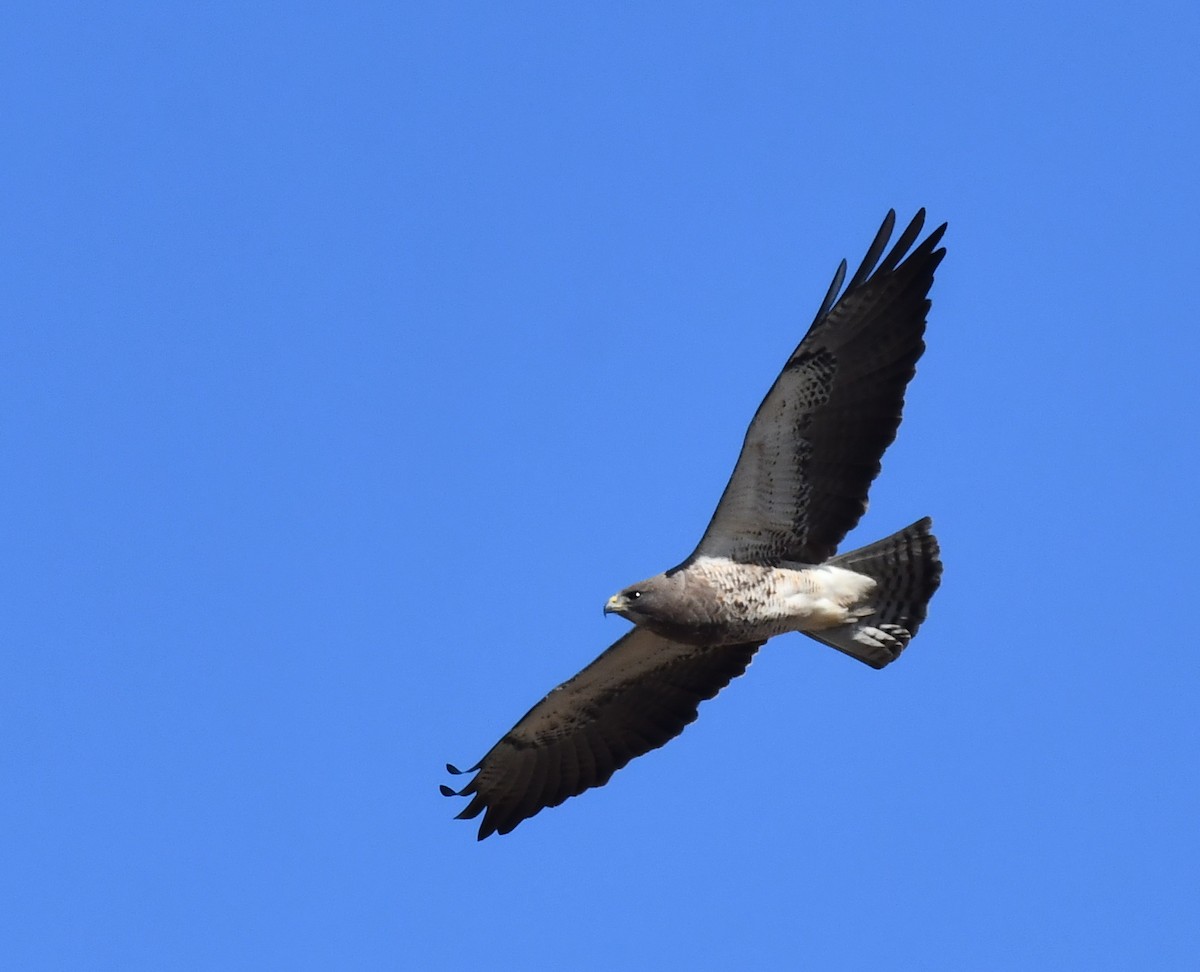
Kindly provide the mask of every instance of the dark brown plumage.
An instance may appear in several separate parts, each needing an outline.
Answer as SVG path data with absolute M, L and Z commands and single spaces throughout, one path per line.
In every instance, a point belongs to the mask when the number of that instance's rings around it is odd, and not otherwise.
M 724 556 L 743 562 L 791 561 L 815 565 L 828 559 L 866 510 L 868 488 L 880 471 L 880 457 L 894 439 L 901 419 L 905 391 L 924 348 L 923 336 L 933 276 L 946 251 L 936 249 L 946 228 L 944 223 L 900 263 L 920 232 L 925 215 L 920 211 L 877 269 L 872 270 L 886 247 L 894 225 L 894 213 L 889 213 L 841 299 L 832 303 L 847 268 L 843 260 L 820 312 L 751 420 L 737 465 L 694 555 Z
M 698 707 L 746 669 L 759 644 L 705 648 L 677 643 L 637 626 L 582 671 L 558 687 L 528 712 L 472 769 L 478 774 L 458 792 L 442 786 L 443 794 L 473 797 L 458 818 L 472 818 L 484 811 L 479 840 L 495 832 L 506 834 L 525 818 L 594 786 L 600 786 L 632 759 L 668 742 L 697 717 Z

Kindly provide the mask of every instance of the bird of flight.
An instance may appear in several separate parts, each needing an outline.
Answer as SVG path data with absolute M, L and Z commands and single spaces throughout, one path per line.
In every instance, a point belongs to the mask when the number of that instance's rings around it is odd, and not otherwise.
M 905 391 L 921 355 L 931 284 L 946 250 L 937 248 L 947 226 L 941 225 L 914 248 L 926 216 L 921 209 L 888 251 L 896 215 L 890 211 L 845 290 L 846 261 L 842 262 L 812 324 L 762 402 L 749 427 L 731 478 L 696 549 L 681 564 L 612 595 L 604 609 L 633 621 L 636 626 L 590 664 L 535 705 L 470 771 L 475 776 L 458 791 L 442 785 L 443 795 L 471 797 L 458 818 L 483 817 L 477 838 L 510 831 L 527 818 L 605 782 L 632 759 L 665 744 L 697 717 L 698 706 L 744 672 L 758 648 L 772 636 L 797 630 L 878 670 L 897 658 L 921 625 L 942 573 L 938 546 L 928 518 L 865 547 L 835 556 L 838 545 L 866 511 L 868 490 L 901 421 Z

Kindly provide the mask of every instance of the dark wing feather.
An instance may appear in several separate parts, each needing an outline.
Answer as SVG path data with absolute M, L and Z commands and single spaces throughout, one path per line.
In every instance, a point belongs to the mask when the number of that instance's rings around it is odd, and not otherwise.
M 891 211 L 840 299 L 834 300 L 846 270 L 843 262 L 814 322 L 763 401 L 750 424 L 737 464 L 707 529 L 691 559 L 702 555 L 727 557 L 742 562 L 823 562 L 835 553 L 839 543 L 865 512 L 868 488 L 880 470 L 880 459 L 900 425 L 905 391 L 924 348 L 923 337 L 933 275 L 946 250 L 936 248 L 946 228 L 944 223 L 906 256 L 921 231 L 925 212 L 921 210 L 883 257 L 895 222 Z
M 523 820 L 589 788 L 604 785 L 614 772 L 633 759 L 670 741 L 697 717 L 699 703 L 712 697 L 745 670 L 760 643 L 706 648 L 674 642 L 639 627 L 628 633 L 576 676 L 554 689 L 513 727 L 473 769 L 476 775 L 458 792 L 442 786 L 443 794 L 471 797 L 459 818 L 473 818 L 483 812 L 479 840 L 495 832 L 508 833 Z

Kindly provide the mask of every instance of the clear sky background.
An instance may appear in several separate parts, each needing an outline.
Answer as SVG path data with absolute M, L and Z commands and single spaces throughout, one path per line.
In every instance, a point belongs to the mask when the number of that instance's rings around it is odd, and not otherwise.
M 835 969 L 1194 968 L 1200 949 L 1200 645 L 1196 636 L 1200 162 L 1200 7 L 1185 3 L 931 4 L 15 4 L 0 23 L 0 418 L 4 452 L 0 555 L 0 966 L 10 969 Z M 612 591 L 681 560 L 708 521 L 755 407 L 808 324 L 840 258 L 859 259 L 889 206 L 905 221 L 920 206 L 949 227 L 920 371 L 855 544 L 933 515 L 947 570 L 926 626 L 898 664 L 878 673 L 796 635 L 774 641 L 681 737 L 592 791 L 483 844 L 437 792 L 446 760 L 469 766 L 544 692 L 588 662 L 627 627 L 600 609 Z

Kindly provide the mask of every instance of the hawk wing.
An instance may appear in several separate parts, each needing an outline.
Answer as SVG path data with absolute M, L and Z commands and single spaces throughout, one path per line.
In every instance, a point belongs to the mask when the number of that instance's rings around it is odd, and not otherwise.
M 507 833 L 524 820 L 587 789 L 605 784 L 613 773 L 634 758 L 667 743 L 697 717 L 699 703 L 714 696 L 734 678 L 744 673 L 760 643 L 704 648 L 675 642 L 638 627 L 628 633 L 574 677 L 555 688 L 514 726 L 471 771 L 477 774 L 458 792 L 442 785 L 443 795 L 472 797 L 458 817 L 471 819 L 484 812 L 478 835 L 480 841 L 494 832 Z M 462 772 L 448 765 L 452 774 Z
M 924 349 L 923 334 L 930 303 L 927 296 L 945 249 L 935 249 L 946 228 L 944 223 L 905 257 L 921 231 L 925 214 L 921 209 L 881 262 L 896 220 L 890 211 L 853 278 L 838 299 L 847 266 L 843 261 L 809 331 L 790 358 L 750 423 L 739 459 L 703 537 L 691 557 L 716 556 L 743 562 L 792 561 L 811 564 L 826 561 L 866 510 L 868 488 L 880 470 L 881 455 L 894 438 L 901 419 L 905 389 Z

